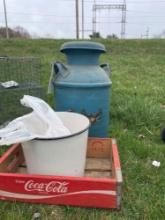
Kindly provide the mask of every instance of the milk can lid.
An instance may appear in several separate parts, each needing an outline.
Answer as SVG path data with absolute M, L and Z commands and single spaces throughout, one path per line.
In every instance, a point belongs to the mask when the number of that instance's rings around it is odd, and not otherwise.
M 62 45 L 60 49 L 61 52 L 65 52 L 66 50 L 79 49 L 92 50 L 96 50 L 101 52 L 105 52 L 106 50 L 104 45 L 103 44 L 89 41 L 70 41 L 72 42 L 67 42 Z

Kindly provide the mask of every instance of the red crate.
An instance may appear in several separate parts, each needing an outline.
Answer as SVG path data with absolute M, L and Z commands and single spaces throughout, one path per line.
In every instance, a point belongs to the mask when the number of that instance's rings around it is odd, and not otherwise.
M 16 144 L 6 151 L 0 159 L 0 200 L 19 201 L 24 202 L 48 204 L 80 206 L 85 207 L 110 208 L 120 208 L 121 198 L 121 194 L 122 176 L 117 145 L 115 139 L 105 138 L 89 138 L 86 163 L 85 175 L 84 177 L 64 176 L 43 175 L 33 174 L 27 174 L 21 144 Z

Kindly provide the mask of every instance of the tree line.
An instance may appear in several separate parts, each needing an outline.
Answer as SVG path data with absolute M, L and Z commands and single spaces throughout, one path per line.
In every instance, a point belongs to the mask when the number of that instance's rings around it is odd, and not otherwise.
M 8 31 L 8 33 L 10 38 L 23 38 L 27 39 L 31 38 L 31 36 L 29 32 L 24 28 L 20 26 L 18 26 L 14 28 L 10 28 L 9 26 Z M 6 38 L 6 28 L 4 27 L 0 27 L 0 38 Z

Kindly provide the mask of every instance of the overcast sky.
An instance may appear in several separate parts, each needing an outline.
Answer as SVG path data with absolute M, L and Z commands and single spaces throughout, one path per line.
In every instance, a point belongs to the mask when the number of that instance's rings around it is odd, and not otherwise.
M 75 11 L 75 0 L 6 0 L 8 23 L 9 27 L 21 26 L 27 29 L 31 34 L 40 36 L 40 37 L 63 38 L 76 38 Z M 162 33 L 165 28 L 165 0 L 126 0 L 127 9 L 126 38 L 136 38 L 145 37 L 147 30 L 149 31 L 149 38 Z M 109 34 L 116 33 L 120 38 L 121 24 L 121 12 L 113 10 L 102 10 L 97 12 L 97 21 L 96 30 L 101 33 L 102 36 L 105 37 Z M 86 39 L 91 33 L 92 27 L 92 8 L 94 0 L 84 0 L 85 20 L 85 35 Z M 0 0 L 0 26 L 5 26 L 4 14 L 3 7 L 3 0 Z M 122 1 L 116 0 L 96 0 L 96 3 L 99 4 L 122 3 Z M 81 0 L 79 0 L 80 5 L 80 28 L 81 26 Z

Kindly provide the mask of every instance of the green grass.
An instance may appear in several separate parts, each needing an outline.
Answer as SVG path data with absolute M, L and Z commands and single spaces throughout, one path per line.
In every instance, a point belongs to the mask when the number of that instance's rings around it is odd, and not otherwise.
M 165 108 L 161 108 L 165 103 L 165 40 L 121 40 L 107 41 L 102 41 L 105 45 L 107 49 L 107 53 L 101 57 L 100 62 L 109 62 L 112 67 L 112 73 L 111 78 L 113 83 L 111 97 L 111 108 L 110 115 L 111 119 L 110 126 L 110 136 L 116 137 L 118 142 L 124 181 L 122 199 L 122 207 L 120 211 L 97 209 L 77 208 L 61 206 L 33 205 L 22 203 L 18 203 L 0 202 L 0 220 L 30 220 L 35 212 L 39 211 L 43 220 L 63 219 L 78 220 L 80 219 L 87 220 L 165 220 L 165 161 L 164 157 L 165 153 L 165 144 L 162 143 L 160 136 L 161 129 L 165 126 Z M 65 61 L 65 56 L 59 53 L 60 45 L 65 41 L 61 40 L 12 40 L 0 40 L 0 54 L 16 56 L 40 56 L 42 59 L 42 84 L 46 87 L 48 82 L 50 71 L 50 63 L 55 60 Z M 161 166 L 158 168 L 152 166 L 152 160 L 157 160 L 161 162 Z M 48 99 L 52 104 L 52 96 Z

